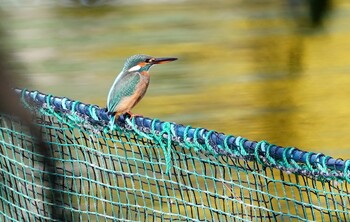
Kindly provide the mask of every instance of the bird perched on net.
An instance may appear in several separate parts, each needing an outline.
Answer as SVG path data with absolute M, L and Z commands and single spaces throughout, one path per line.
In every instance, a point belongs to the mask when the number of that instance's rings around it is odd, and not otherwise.
M 131 117 L 135 116 L 131 113 L 131 109 L 142 99 L 146 92 L 149 84 L 150 78 L 149 71 L 152 66 L 156 64 L 162 64 L 177 60 L 177 58 L 156 58 L 151 56 L 145 55 L 134 55 L 127 59 L 122 70 L 115 80 L 108 94 L 107 103 L 107 109 L 108 113 L 116 118 L 125 113 L 131 114 Z

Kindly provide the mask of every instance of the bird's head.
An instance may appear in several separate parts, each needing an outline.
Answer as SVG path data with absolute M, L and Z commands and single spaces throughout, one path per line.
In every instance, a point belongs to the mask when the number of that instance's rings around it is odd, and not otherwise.
M 178 59 L 176 58 L 156 58 L 151 56 L 145 55 L 134 55 L 127 59 L 124 66 L 123 71 L 130 72 L 139 72 L 148 71 L 153 65 L 158 64 L 162 64 L 176 60 Z

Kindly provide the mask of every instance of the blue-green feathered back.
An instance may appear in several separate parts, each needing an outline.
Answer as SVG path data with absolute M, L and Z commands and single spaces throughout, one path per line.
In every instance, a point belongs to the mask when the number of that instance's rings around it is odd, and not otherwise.
M 144 62 L 148 59 L 152 58 L 151 56 L 140 54 L 129 57 L 125 63 L 122 71 L 115 80 L 109 92 L 107 102 L 107 108 L 109 112 L 115 111 L 123 98 L 130 96 L 135 92 L 136 88 L 140 81 L 140 72 L 144 71 L 149 69 L 152 64 L 147 65 L 143 67 L 138 71 L 132 72 L 128 72 L 129 69 L 133 67 L 138 65 L 140 62 Z
M 108 95 L 107 104 L 107 108 L 109 112 L 115 112 L 123 98 L 133 95 L 136 89 L 136 87 L 140 81 L 140 74 L 137 72 L 132 72 L 134 73 L 129 73 L 120 77 L 116 79 Z

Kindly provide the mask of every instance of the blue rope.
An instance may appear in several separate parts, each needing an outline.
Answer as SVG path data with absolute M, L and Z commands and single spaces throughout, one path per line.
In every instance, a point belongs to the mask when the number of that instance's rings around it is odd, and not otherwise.
M 212 131 L 204 133 L 205 129 L 197 128 L 195 129 L 190 126 L 184 126 L 157 121 L 146 118 L 140 117 L 135 118 L 132 123 L 126 118 L 121 115 L 117 121 L 106 112 L 104 108 L 100 108 L 96 106 L 86 105 L 77 101 L 52 96 L 43 94 L 37 91 L 28 91 L 25 89 L 15 89 L 16 93 L 21 95 L 21 100 L 25 107 L 31 109 L 31 101 L 41 107 L 42 112 L 48 112 L 49 115 L 53 115 L 62 120 L 62 116 L 58 115 L 60 111 L 66 114 L 71 112 L 71 121 L 83 121 L 80 116 L 87 117 L 94 121 L 102 121 L 106 123 L 112 123 L 112 129 L 117 129 L 124 126 L 135 126 L 131 128 L 140 135 L 148 135 L 148 133 L 142 134 L 142 133 L 151 131 L 154 132 L 163 132 L 167 137 L 164 153 L 166 157 L 167 166 L 169 166 L 169 158 L 171 151 L 169 147 L 170 141 L 176 141 L 178 137 L 184 141 L 177 141 L 186 145 L 184 147 L 191 148 L 196 152 L 205 148 L 210 152 L 217 153 L 213 146 L 224 147 L 223 153 L 227 152 L 236 156 L 245 156 L 253 154 L 256 158 L 259 151 L 261 156 L 264 152 L 267 160 L 273 165 L 277 161 L 283 161 L 291 167 L 300 167 L 300 164 L 305 164 L 308 168 L 313 169 L 312 165 L 316 164 L 320 164 L 320 158 L 322 161 L 322 170 L 324 173 L 326 168 L 343 172 L 347 177 L 350 170 L 348 161 L 344 161 L 340 159 L 329 158 L 322 157 L 317 154 L 296 149 L 285 149 L 281 147 L 273 145 L 269 145 L 265 142 L 258 142 L 250 141 L 241 137 L 226 136 Z M 103 131 L 106 131 L 107 124 Z M 47 107 L 43 107 L 46 102 Z

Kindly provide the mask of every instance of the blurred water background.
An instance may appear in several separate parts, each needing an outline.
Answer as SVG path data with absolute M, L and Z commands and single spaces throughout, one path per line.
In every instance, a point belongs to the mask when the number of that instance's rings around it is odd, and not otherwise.
M 175 62 L 154 67 L 151 71 L 151 82 L 147 95 L 133 111 L 148 117 L 206 128 L 255 140 L 264 140 L 283 146 L 295 146 L 309 151 L 322 152 L 335 157 L 350 158 L 350 52 L 350 2 L 346 0 L 321 1 L 283 0 L 213 0 L 133 1 L 68 1 L 11 1 L 1 0 L 2 22 L 10 37 L 5 44 L 14 52 L 22 76 L 18 81 L 18 86 L 105 107 L 108 90 L 121 69 L 126 58 L 134 54 L 142 53 L 157 56 L 174 56 L 180 59 Z M 310 6 L 312 2 L 322 3 Z

